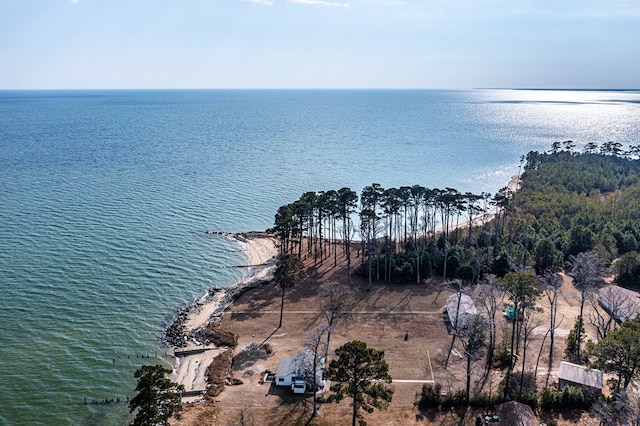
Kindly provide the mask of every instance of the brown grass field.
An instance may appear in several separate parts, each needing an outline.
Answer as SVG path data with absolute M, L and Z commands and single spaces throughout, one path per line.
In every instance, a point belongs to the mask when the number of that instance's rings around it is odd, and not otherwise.
M 278 388 L 262 381 L 265 371 L 275 371 L 280 359 L 300 351 L 308 334 L 324 322 L 319 307 L 322 289 L 335 284 L 347 285 L 346 264 L 340 255 L 337 267 L 331 256 L 315 269 L 313 257 L 305 259 L 309 277 L 286 292 L 282 327 L 278 328 L 280 309 L 280 289 L 271 283 L 246 291 L 226 311 L 219 329 L 235 333 L 239 337 L 231 374 L 243 384 L 226 386 L 220 394 L 203 402 L 186 405 L 181 420 L 171 420 L 172 426 L 229 425 L 339 425 L 352 423 L 350 400 L 319 404 L 319 416 L 312 419 L 312 395 L 294 396 L 285 388 Z M 356 278 L 351 278 L 349 311 L 336 326 L 331 338 L 329 361 L 337 347 L 351 340 L 362 340 L 370 347 L 383 350 L 393 379 L 393 399 L 387 410 L 375 410 L 372 414 L 363 413 L 368 425 L 473 425 L 477 415 L 487 411 L 470 409 L 450 412 L 420 411 L 416 406 L 423 384 L 436 380 L 446 393 L 465 388 L 466 360 L 452 355 L 447 369 L 443 368 L 451 340 L 443 316 L 446 298 L 454 291 L 443 287 L 441 278 L 435 277 L 418 284 L 394 284 L 374 283 L 372 291 L 367 291 L 367 281 Z M 563 320 L 557 332 L 554 365 L 548 383 L 554 382 L 558 366 L 564 355 L 565 338 L 577 315 L 579 306 L 571 280 L 565 276 L 558 312 L 558 321 Z M 472 392 L 496 393 L 503 373 L 492 369 L 486 376 L 483 359 L 473 365 Z M 548 323 L 548 307 L 544 296 L 538 302 L 543 311 L 538 315 L 541 332 L 535 335 L 528 350 L 526 370 L 533 370 Z M 554 418 L 560 425 L 597 425 L 596 421 L 581 413 L 536 413 L 542 419 Z M 547 371 L 548 339 L 539 364 L 538 378 L 539 388 L 544 387 Z M 247 349 L 252 343 L 269 345 L 271 354 L 263 350 L 253 351 Z M 590 324 L 586 324 L 588 337 L 595 337 Z M 501 317 L 498 326 L 499 332 L 507 322 Z M 357 265 L 361 259 L 354 254 L 351 261 Z M 459 341 L 455 346 L 459 353 L 464 353 Z

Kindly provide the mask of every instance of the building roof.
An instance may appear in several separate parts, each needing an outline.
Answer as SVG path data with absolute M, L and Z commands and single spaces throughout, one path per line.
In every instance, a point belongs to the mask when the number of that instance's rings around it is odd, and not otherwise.
M 276 372 L 276 376 L 283 377 L 287 376 L 291 374 L 295 374 L 296 370 L 296 363 L 295 357 L 283 357 L 279 362 Z
M 640 294 L 636 292 L 614 285 L 609 285 L 598 289 L 598 302 L 618 321 L 623 322 L 627 320 L 635 318 L 640 312 Z
M 584 366 L 562 361 L 560 364 L 558 375 L 558 379 L 598 389 L 602 389 L 603 383 L 603 375 L 602 371 L 594 369 L 588 369 Z
M 314 353 L 310 350 L 303 350 L 294 356 L 282 358 L 279 362 L 276 372 L 276 376 L 283 377 L 290 375 L 305 376 L 308 371 L 313 371 L 313 365 Z M 324 363 L 324 357 L 318 356 L 318 360 L 317 362 L 318 368 L 321 368 Z
M 458 316 L 458 298 L 460 293 L 456 293 L 448 297 L 446 303 L 446 307 L 449 317 L 449 319 L 454 326 L 457 314 L 458 318 L 458 324 L 464 326 L 469 317 L 479 314 L 471 296 L 465 294 L 461 294 L 459 306 L 460 311 Z
M 539 426 L 540 423 L 529 406 L 515 401 L 510 401 L 496 406 L 496 412 L 500 418 L 500 424 L 515 426 Z

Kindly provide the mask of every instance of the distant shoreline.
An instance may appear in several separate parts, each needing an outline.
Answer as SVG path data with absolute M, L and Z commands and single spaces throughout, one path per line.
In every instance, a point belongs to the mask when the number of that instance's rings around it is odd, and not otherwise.
M 586 92 L 635 92 L 640 91 L 640 89 L 636 88 L 625 88 L 621 89 L 605 88 L 512 88 L 504 87 L 506 88 L 494 87 L 483 87 L 477 88 L 471 90 L 485 90 L 526 91 L 547 91 Z

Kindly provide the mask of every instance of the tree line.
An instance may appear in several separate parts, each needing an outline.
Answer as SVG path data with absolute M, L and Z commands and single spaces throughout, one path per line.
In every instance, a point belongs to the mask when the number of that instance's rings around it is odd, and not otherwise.
M 520 189 L 515 193 L 504 187 L 494 195 L 463 193 L 453 188 L 437 189 L 416 185 L 390 189 L 374 183 L 364 188 L 359 195 L 348 187 L 336 191 L 306 192 L 299 200 L 279 208 L 272 231 L 281 237 L 281 252 L 303 258 L 313 257 L 314 266 L 331 261 L 336 265 L 339 254 L 346 258 L 348 280 L 353 272 L 366 278 L 369 286 L 376 282 L 420 282 L 434 272 L 456 288 L 460 295 L 480 284 L 478 303 L 483 305 L 487 314 L 483 320 L 470 321 L 463 325 L 453 324 L 452 347 L 456 338 L 460 339 L 467 357 L 467 387 L 465 398 L 469 402 L 469 383 L 471 363 L 479 360 L 486 349 L 487 368 L 507 367 L 500 394 L 506 399 L 532 399 L 528 376 L 536 377 L 543 350 L 548 349 L 548 373 L 553 367 L 558 298 L 563 279 L 557 273 L 563 271 L 572 278 L 578 295 L 579 313 L 567 340 L 566 358 L 579 363 L 587 361 L 617 376 L 613 389 L 624 393 L 632 378 L 640 375 L 640 359 L 631 348 L 640 347 L 640 335 L 634 321 L 619 326 L 614 315 L 600 308 L 593 294 L 605 276 L 613 272 L 618 283 L 624 285 L 640 285 L 640 166 L 638 145 L 624 150 L 620 144 L 608 142 L 600 146 L 587 143 L 582 151 L 576 151 L 572 141 L 554 143 L 548 152 L 532 151 L 521 158 Z M 540 310 L 538 300 L 547 298 L 549 325 L 537 355 L 527 353 L 534 329 L 541 324 L 532 316 Z M 513 308 L 514 319 L 499 343 L 496 317 L 506 299 Z M 586 344 L 585 322 L 590 320 L 597 330 L 597 340 Z M 607 362 L 605 355 L 614 349 L 622 354 L 618 363 Z M 532 356 L 535 361 L 534 374 L 526 372 L 525 361 Z M 352 250 L 359 261 L 352 270 Z M 547 391 L 546 397 L 562 398 Z M 336 249 L 340 244 L 344 247 L 340 254 Z
M 304 193 L 298 200 L 280 207 L 276 214 L 272 231 L 281 239 L 281 253 L 294 254 L 300 258 L 313 257 L 315 266 L 331 261 L 337 265 L 339 253 L 336 247 L 341 244 L 347 265 L 347 277 L 352 274 L 352 244 L 358 244 L 359 263 L 355 265 L 355 272 L 372 282 L 419 282 L 434 272 L 445 279 L 456 278 L 476 283 L 486 274 L 502 276 L 509 272 L 533 269 L 537 275 L 560 270 L 571 257 L 587 251 L 595 251 L 607 267 L 617 258 L 620 278 L 627 284 L 640 283 L 640 258 L 637 253 L 640 239 L 640 161 L 615 154 L 620 149 L 608 148 L 597 154 L 589 144 L 584 153 L 555 148 L 545 153 L 533 151 L 523 156 L 524 170 L 520 177 L 520 190 L 514 193 L 504 186 L 496 194 L 461 192 L 454 188 L 430 188 L 420 185 L 385 188 L 376 183 L 366 186 L 359 194 L 349 188 Z
M 506 187 L 492 198 L 490 194 L 463 193 L 453 188 L 438 189 L 417 185 L 394 188 L 383 188 L 380 184 L 374 183 L 362 189 L 360 195 L 347 186 L 337 190 L 304 193 L 298 200 L 280 207 L 275 215 L 274 226 L 270 231 L 279 236 L 281 253 L 293 254 L 301 258 L 313 257 L 315 266 L 328 262 L 338 263 L 338 245 L 343 245 L 342 256 L 346 258 L 348 277 L 352 271 L 352 248 L 354 244 L 359 246 L 357 254 L 360 259 L 355 272 L 368 278 L 369 286 L 374 282 L 394 282 L 419 281 L 430 276 L 433 268 L 446 277 L 453 277 L 461 263 L 458 249 L 452 251 L 453 247 L 468 248 L 482 243 L 476 234 L 480 224 L 486 228 L 488 221 L 487 213 L 492 206 L 501 214 L 510 195 Z M 477 255 L 466 272 L 479 277 L 480 273 L 479 257 Z M 469 224 L 471 231 L 464 231 L 460 226 L 462 222 Z
M 463 193 L 453 188 L 430 188 L 420 185 L 385 188 L 375 182 L 358 193 L 349 188 L 304 193 L 298 200 L 278 208 L 271 231 L 281 240 L 275 280 L 282 289 L 282 313 L 285 289 L 305 277 L 301 259 L 312 259 L 313 270 L 327 262 L 337 266 L 339 259 L 347 264 L 347 283 L 355 273 L 366 279 L 369 287 L 375 282 L 421 282 L 435 273 L 458 291 L 458 304 L 462 294 L 473 289 L 486 314 L 459 324 L 457 318 L 452 325 L 452 348 L 456 339 L 460 339 L 467 359 L 467 383 L 461 402 L 470 403 L 471 364 L 485 357 L 487 368 L 507 368 L 500 392 L 501 398 L 532 401 L 531 376 L 534 383 L 543 350 L 548 338 L 548 373 L 553 365 L 558 296 L 562 282 L 558 272 L 565 271 L 573 280 L 579 299 L 579 313 L 567 340 L 566 358 L 578 362 L 589 361 L 592 366 L 614 374 L 615 398 L 593 405 L 602 418 L 628 418 L 630 414 L 616 408 L 629 398 L 625 390 L 640 374 L 640 322 L 633 320 L 618 325 L 613 312 L 602 312 L 592 294 L 612 267 L 619 285 L 640 285 L 640 145 L 625 150 L 620 143 L 588 144 L 579 152 L 572 141 L 556 142 L 548 152 L 532 151 L 521 158 L 520 189 L 514 193 L 505 186 L 494 195 Z M 137 411 L 138 424 L 161 423 L 181 408 L 175 396 L 183 389 L 165 380 L 165 371 L 158 367 L 137 372 L 139 395 L 131 401 L 131 411 Z M 525 366 L 533 330 L 541 324 L 533 320 L 539 299 L 547 298 L 549 323 L 532 373 Z M 361 390 L 352 393 L 355 420 L 358 407 L 369 409 L 390 398 L 381 386 L 369 388 L 366 380 Z M 565 400 L 582 400 L 570 391 L 559 394 L 546 388 L 540 395 L 541 404 L 551 406 Z M 497 318 L 507 300 L 512 308 L 513 320 L 498 342 Z M 328 330 L 316 340 L 328 348 L 333 314 L 341 310 L 332 305 L 322 312 L 327 316 Z M 585 342 L 584 324 L 588 320 L 597 328 L 597 341 Z M 383 398 L 370 404 L 361 398 L 365 389 Z M 338 379 L 338 363 L 331 366 L 338 382 L 358 381 L 358 377 Z M 425 388 L 422 398 L 435 398 L 434 393 Z M 388 380 L 383 363 L 380 377 Z M 335 387 L 338 396 L 344 396 L 345 390 Z M 343 297 L 328 298 L 342 301 Z

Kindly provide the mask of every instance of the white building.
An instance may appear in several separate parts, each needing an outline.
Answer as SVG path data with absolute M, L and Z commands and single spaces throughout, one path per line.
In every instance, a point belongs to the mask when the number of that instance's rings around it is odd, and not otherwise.
M 294 393 L 299 394 L 314 390 L 314 386 L 320 389 L 324 388 L 325 384 L 323 377 L 324 365 L 325 359 L 319 355 L 316 362 L 315 384 L 313 379 L 314 355 L 313 351 L 309 350 L 305 350 L 293 356 L 281 359 L 276 372 L 274 383 L 278 386 L 289 386 Z
M 448 297 L 446 303 L 446 308 L 449 320 L 452 326 L 455 327 L 462 328 L 466 327 L 474 316 L 478 315 L 478 311 L 471 297 L 465 294 L 456 293 Z M 458 316 L 457 323 L 456 322 L 456 316 Z
M 640 313 L 640 295 L 636 292 L 614 285 L 609 285 L 598 289 L 598 301 L 603 308 L 612 315 L 615 320 L 619 322 L 624 322 L 631 319 L 635 319 Z
M 597 394 L 601 393 L 603 385 L 603 372 L 595 369 L 588 369 L 584 366 L 562 361 L 560 364 L 558 375 L 558 386 L 559 390 L 563 390 L 565 386 L 580 386 L 583 390 L 591 390 Z

